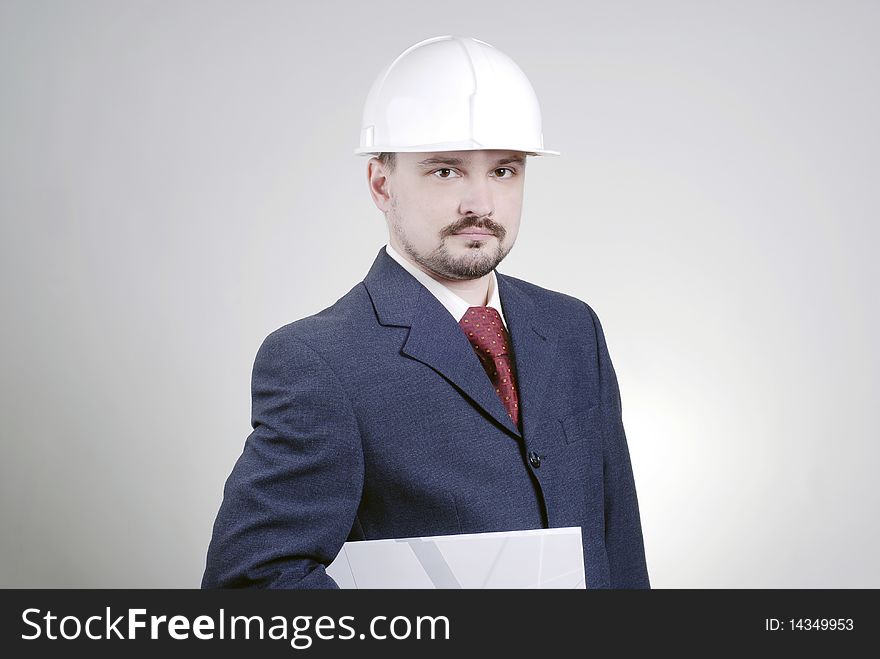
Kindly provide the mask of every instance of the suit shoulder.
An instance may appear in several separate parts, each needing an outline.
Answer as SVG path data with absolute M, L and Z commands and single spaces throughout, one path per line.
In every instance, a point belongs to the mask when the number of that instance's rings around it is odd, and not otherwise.
M 263 341 L 263 347 L 294 349 L 306 347 L 319 354 L 344 339 L 345 334 L 357 325 L 354 319 L 363 319 L 364 313 L 372 309 L 366 290 L 361 281 L 333 304 L 316 313 L 288 323 L 269 333 Z
M 594 311 L 588 303 L 576 297 L 537 285 L 528 281 L 507 275 L 503 275 L 507 281 L 521 291 L 542 304 L 551 312 L 581 316 L 586 313 L 592 320 L 595 315 Z

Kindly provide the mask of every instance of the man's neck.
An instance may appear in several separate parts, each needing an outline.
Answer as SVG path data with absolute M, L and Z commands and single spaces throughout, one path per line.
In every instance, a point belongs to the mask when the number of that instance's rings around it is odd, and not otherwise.
M 398 253 L 411 264 L 435 280 L 441 283 L 467 302 L 473 306 L 484 306 L 488 303 L 489 295 L 489 287 L 491 280 L 491 273 L 479 278 L 462 280 L 445 278 L 425 268 L 420 264 L 412 260 L 406 252 L 394 246 Z
M 491 275 L 486 275 L 478 279 L 464 280 L 451 280 L 440 277 L 431 272 L 426 271 L 424 268 L 419 268 L 430 276 L 446 286 L 460 297 L 473 306 L 485 306 L 488 301 L 488 294 Z

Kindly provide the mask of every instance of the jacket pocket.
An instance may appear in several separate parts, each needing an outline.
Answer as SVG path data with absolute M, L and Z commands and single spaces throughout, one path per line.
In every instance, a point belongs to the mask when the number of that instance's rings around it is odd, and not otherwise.
M 581 442 L 588 439 L 601 440 L 602 421 L 601 416 L 601 405 L 597 402 L 584 413 L 580 414 L 568 414 L 558 419 L 563 431 L 564 440 L 566 444 L 571 444 Z

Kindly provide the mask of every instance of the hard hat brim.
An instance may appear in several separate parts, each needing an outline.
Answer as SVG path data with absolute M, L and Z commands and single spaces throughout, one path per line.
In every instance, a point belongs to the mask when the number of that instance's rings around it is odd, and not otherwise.
M 533 149 L 520 147 L 500 146 L 489 146 L 469 147 L 442 145 L 424 145 L 422 146 L 401 148 L 388 146 L 387 148 L 373 147 L 368 149 L 361 147 L 354 149 L 354 155 L 370 155 L 374 156 L 380 153 L 422 153 L 456 151 L 493 150 L 510 151 L 516 151 L 535 156 L 559 156 L 562 152 L 546 149 Z

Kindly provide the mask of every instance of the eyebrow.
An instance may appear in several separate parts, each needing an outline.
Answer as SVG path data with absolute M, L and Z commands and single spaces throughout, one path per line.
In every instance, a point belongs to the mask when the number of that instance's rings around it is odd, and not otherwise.
M 464 165 L 464 160 L 459 158 L 451 157 L 449 158 L 428 158 L 417 163 L 418 166 L 426 167 L 445 164 L 448 165 L 460 166 Z M 517 156 L 513 157 L 502 158 L 494 162 L 495 166 L 513 163 L 522 165 L 525 161 L 525 156 Z

